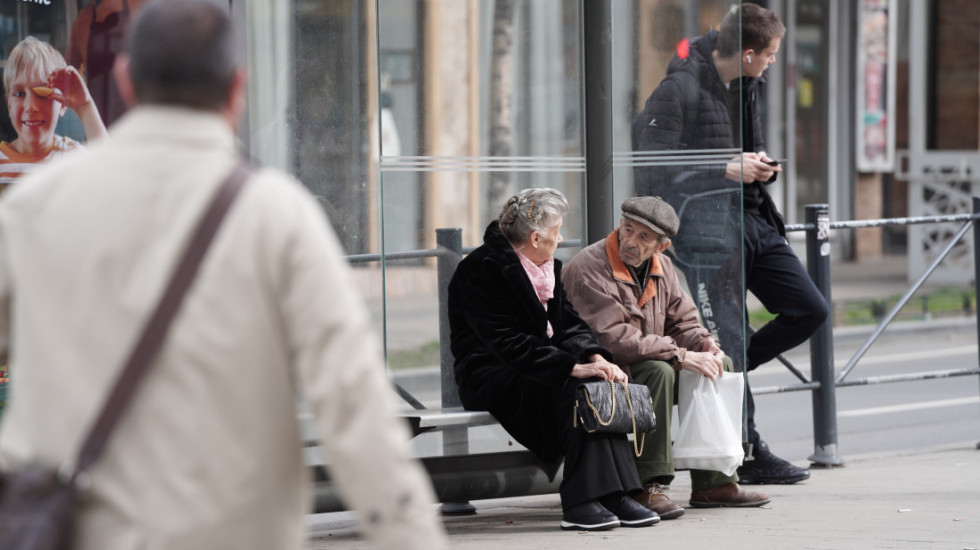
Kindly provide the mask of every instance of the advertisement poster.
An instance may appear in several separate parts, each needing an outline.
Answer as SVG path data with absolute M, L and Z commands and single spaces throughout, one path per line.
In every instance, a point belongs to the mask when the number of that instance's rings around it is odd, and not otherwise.
M 861 0 L 859 11 L 857 50 L 856 131 L 856 164 L 859 172 L 891 172 L 894 167 L 895 133 L 895 84 L 896 18 L 895 0 Z
M 1 0 L 0 5 L 0 67 L 3 77 L 4 100 L 0 106 L 0 192 L 39 165 L 86 146 L 90 140 L 103 136 L 126 109 L 111 72 L 117 56 L 123 50 L 126 34 L 135 15 L 147 0 Z

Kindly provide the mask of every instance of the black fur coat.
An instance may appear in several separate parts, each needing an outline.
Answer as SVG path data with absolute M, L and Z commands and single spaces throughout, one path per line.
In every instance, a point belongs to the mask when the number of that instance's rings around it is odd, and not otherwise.
M 483 245 L 461 261 L 450 283 L 448 301 L 451 332 L 451 349 L 455 358 L 455 376 L 464 408 L 472 410 L 488 410 L 515 439 L 546 462 L 557 462 L 562 456 L 560 426 L 552 402 L 552 395 L 568 383 L 574 364 L 588 362 L 588 357 L 597 353 L 611 361 L 612 356 L 599 342 L 568 301 L 561 284 L 561 263 L 555 260 L 555 296 L 548 303 L 547 313 L 541 304 L 516 254 L 495 220 L 487 227 Z M 546 333 L 547 320 L 552 324 L 553 336 L 549 338 Z

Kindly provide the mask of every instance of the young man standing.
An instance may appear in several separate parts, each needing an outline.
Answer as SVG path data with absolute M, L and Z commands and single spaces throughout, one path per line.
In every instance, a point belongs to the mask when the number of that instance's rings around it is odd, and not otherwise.
M 765 152 L 758 90 L 766 70 L 774 62 L 786 28 L 772 11 L 750 3 L 733 6 L 717 30 L 686 42 L 669 64 L 667 75 L 632 122 L 633 149 L 645 151 L 681 150 L 727 160 L 639 167 L 634 172 L 637 195 L 661 195 L 680 212 L 687 233 L 673 240 L 677 266 L 684 272 L 692 296 L 696 297 L 704 323 L 720 338 L 723 349 L 733 358 L 737 370 L 752 370 L 808 339 L 825 320 L 830 309 L 785 239 L 784 222 L 766 188 L 782 169 Z M 793 483 L 809 478 L 809 472 L 774 455 L 756 430 L 754 399 L 747 393 L 747 439 L 754 453 L 738 471 L 741 483 Z M 745 339 L 744 292 L 749 289 L 776 318 Z

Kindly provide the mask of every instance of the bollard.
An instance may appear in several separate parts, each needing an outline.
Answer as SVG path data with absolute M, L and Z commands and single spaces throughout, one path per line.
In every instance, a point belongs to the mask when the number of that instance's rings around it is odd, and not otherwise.
M 436 232 L 436 241 L 439 252 L 437 260 L 438 304 L 439 326 L 441 389 L 441 404 L 443 408 L 461 406 L 454 374 L 454 359 L 450 347 L 450 332 L 448 306 L 448 289 L 449 283 L 462 257 L 462 228 L 438 228 Z M 445 429 L 442 434 L 444 456 L 468 454 L 468 429 L 463 427 Z M 467 515 L 476 514 L 476 508 L 469 502 L 445 502 L 440 505 L 440 514 L 448 516 Z
M 837 454 L 836 395 L 833 344 L 833 315 L 831 314 L 810 339 L 811 379 L 821 384 L 812 393 L 815 453 L 808 458 L 815 467 L 830 467 L 842 465 L 844 461 Z M 829 221 L 829 207 L 825 204 L 806 206 L 806 222 L 809 227 L 806 232 L 807 269 L 811 278 L 827 302 L 831 304 Z
M 461 405 L 454 375 L 454 360 L 449 346 L 450 338 L 450 331 L 448 315 L 448 289 L 449 283 L 462 257 L 462 228 L 438 228 L 436 232 L 436 241 L 439 252 L 437 259 L 438 311 L 440 354 L 441 394 L 441 401 L 442 407 L 455 407 Z

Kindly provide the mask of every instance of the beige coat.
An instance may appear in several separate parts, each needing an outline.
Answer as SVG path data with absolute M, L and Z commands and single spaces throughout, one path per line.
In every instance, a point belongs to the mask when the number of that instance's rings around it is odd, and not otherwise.
M 310 474 L 303 461 L 295 408 L 298 390 L 307 397 L 336 479 L 348 505 L 361 512 L 369 538 L 382 548 L 443 548 L 447 544 L 434 509 L 432 489 L 418 463 L 409 457 L 407 428 L 395 419 L 396 403 L 385 375 L 376 333 L 369 328 L 367 311 L 354 291 L 339 245 L 314 199 L 295 181 L 268 168 L 252 177 L 220 228 L 158 358 L 92 474 L 93 485 L 81 514 L 76 550 L 134 550 L 296 549 L 301 546 L 311 499 Z M 0 433 L 0 466 L 5 472 L 34 461 L 55 466 L 74 456 L 121 363 L 163 287 L 190 232 L 216 188 L 236 161 L 233 132 L 220 116 L 179 109 L 144 106 L 116 123 L 108 140 L 19 181 L 0 201 L 0 356 L 9 356 L 12 390 Z
M 596 333 L 600 341 L 614 356 L 615 362 L 625 369 L 629 364 L 645 360 L 669 360 L 676 356 L 679 347 L 700 351 L 706 340 L 711 338 L 709 331 L 700 325 L 695 304 L 682 289 L 670 259 L 662 254 L 654 255 L 648 279 L 643 288 L 636 284 L 619 256 L 618 233 L 614 230 L 605 240 L 592 244 L 575 255 L 564 269 L 564 288 L 574 308 Z

